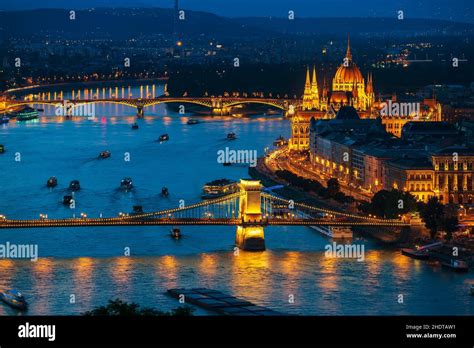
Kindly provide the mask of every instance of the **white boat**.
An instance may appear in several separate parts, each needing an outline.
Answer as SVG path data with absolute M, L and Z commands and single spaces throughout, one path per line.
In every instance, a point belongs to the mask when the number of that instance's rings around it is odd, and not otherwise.
M 28 305 L 24 297 L 19 291 L 15 290 L 8 290 L 4 292 L 0 292 L 0 300 L 11 307 L 21 310 L 26 310 Z
M 311 228 L 324 235 L 330 238 L 337 239 L 351 239 L 353 238 L 353 234 L 351 229 L 352 228 L 343 226 L 344 227 L 338 226 L 310 226 Z
M 332 238 L 339 239 L 352 239 L 353 237 L 353 233 L 351 227 L 347 226 L 332 226 L 328 227 L 330 228 L 332 234 Z

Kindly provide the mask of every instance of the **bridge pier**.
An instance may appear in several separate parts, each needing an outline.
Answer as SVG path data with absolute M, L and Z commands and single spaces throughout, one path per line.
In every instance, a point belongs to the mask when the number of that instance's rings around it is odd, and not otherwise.
M 239 212 L 242 223 L 238 226 L 237 226 L 235 243 L 240 249 L 248 251 L 261 251 L 265 250 L 264 230 L 264 221 L 261 210 L 261 185 L 259 180 L 246 180 L 242 179 L 239 184 L 240 191 L 242 194 L 239 201 Z
M 237 226 L 236 237 L 235 245 L 241 249 L 247 251 L 263 251 L 266 249 L 265 245 L 264 234 L 264 230 L 263 226 L 252 226 L 248 227 L 240 225 L 241 226 Z
M 143 118 L 144 116 L 144 107 L 142 106 L 137 106 L 137 117 L 139 118 Z

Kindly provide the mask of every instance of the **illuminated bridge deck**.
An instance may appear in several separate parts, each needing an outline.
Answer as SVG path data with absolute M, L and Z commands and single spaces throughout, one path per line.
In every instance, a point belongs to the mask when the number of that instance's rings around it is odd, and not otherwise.
M 373 226 L 402 227 L 411 225 L 398 220 L 386 221 L 369 221 L 314 219 L 287 219 L 271 218 L 256 222 L 249 222 L 243 223 L 241 219 L 222 219 L 217 218 L 213 219 L 205 218 L 200 219 L 192 218 L 179 218 L 175 219 L 161 218 L 134 219 L 132 218 L 109 218 L 87 219 L 78 218 L 74 219 L 14 220 L 5 220 L 0 223 L 0 229 L 27 228 L 48 228 L 71 227 L 93 227 L 116 226 L 148 226 L 171 225 L 226 225 L 235 226 L 239 225 L 278 226 L 314 226 L 318 225 L 323 226 Z

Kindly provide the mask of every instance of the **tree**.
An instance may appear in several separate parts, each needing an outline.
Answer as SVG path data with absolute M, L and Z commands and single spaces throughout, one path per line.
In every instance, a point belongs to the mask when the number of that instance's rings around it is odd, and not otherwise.
M 420 215 L 425 225 L 430 231 L 431 238 L 434 239 L 438 231 L 441 227 L 442 220 L 444 213 L 444 206 L 439 202 L 437 196 L 432 196 L 426 204 L 420 204 Z
M 410 193 L 393 189 L 393 191 L 383 190 L 378 191 L 372 198 L 371 203 L 361 206 L 360 208 L 367 213 L 375 215 L 379 217 L 388 218 L 397 218 L 400 214 L 405 214 L 409 212 L 416 211 L 416 198 L 412 195 Z
M 117 298 L 118 299 L 113 300 L 109 300 L 107 306 L 101 306 L 97 307 L 90 311 L 83 313 L 83 315 L 88 316 L 191 316 L 194 310 L 193 308 L 187 306 L 174 309 L 170 312 L 165 312 L 161 311 L 151 308 L 140 308 L 140 305 L 133 303 L 128 303 L 121 300 Z
M 445 237 L 448 242 L 452 239 L 452 235 L 458 228 L 458 226 L 459 222 L 457 217 L 453 216 L 444 216 L 442 220 L 442 229 L 446 232 L 446 236 Z

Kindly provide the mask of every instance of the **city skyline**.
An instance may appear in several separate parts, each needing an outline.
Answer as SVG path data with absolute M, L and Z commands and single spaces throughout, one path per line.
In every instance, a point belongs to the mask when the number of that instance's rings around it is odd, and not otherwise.
M 104 0 L 39 1 L 23 0 L 0 5 L 0 316 L 4 344 L 33 342 L 80 343 L 192 343 L 255 343 L 260 345 L 288 342 L 294 347 L 306 340 L 312 344 L 441 343 L 452 345 L 473 341 L 469 329 L 474 313 L 474 112 L 474 22 L 471 4 L 465 1 L 307 1 L 261 0 L 198 1 Z M 300 330 L 304 321 L 318 330 Z M 333 334 L 334 328 L 344 327 L 344 335 Z M 156 327 L 167 334 L 156 336 Z

